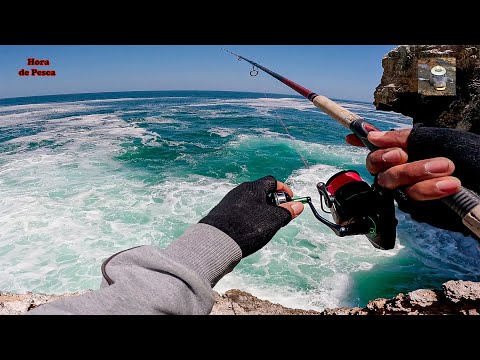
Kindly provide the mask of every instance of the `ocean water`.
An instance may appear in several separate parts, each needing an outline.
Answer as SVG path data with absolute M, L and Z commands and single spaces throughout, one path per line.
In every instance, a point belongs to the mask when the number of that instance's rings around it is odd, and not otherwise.
M 173 92 L 132 92 L 49 96 L 0 100 L 0 291 L 60 293 L 99 287 L 101 261 L 115 252 L 142 244 L 151 244 L 165 247 L 191 225 L 197 223 L 235 185 L 271 174 L 291 187 L 297 196 L 311 196 L 319 206 L 316 183 L 327 179 L 341 169 L 355 169 L 369 182 L 373 180 L 364 167 L 367 150 L 347 145 L 343 139 L 348 132 L 302 97 L 255 93 L 177 91 Z M 219 292 L 238 287 L 260 297 L 292 307 L 321 310 L 327 307 L 364 306 L 369 299 L 392 296 L 419 288 L 433 288 L 450 279 L 479 280 L 480 246 L 474 239 L 413 221 L 407 214 L 397 211 L 399 222 L 396 248 L 389 251 L 376 250 L 364 236 L 338 238 L 306 209 L 302 215 L 280 230 L 265 248 L 244 260 L 214 288 Z M 339 100 L 340 104 L 357 113 L 383 130 L 411 126 L 411 119 L 392 113 L 376 111 L 372 104 Z M 278 118 L 284 122 L 292 136 L 287 135 Z M 306 168 L 297 151 L 309 162 Z

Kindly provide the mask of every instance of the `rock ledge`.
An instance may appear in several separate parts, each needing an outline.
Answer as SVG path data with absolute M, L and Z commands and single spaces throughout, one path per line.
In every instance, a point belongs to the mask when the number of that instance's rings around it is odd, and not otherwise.
M 380 298 L 370 301 L 365 308 L 343 308 L 327 309 L 321 312 L 313 310 L 293 309 L 258 298 L 246 292 L 235 289 L 230 290 L 223 294 L 215 293 L 215 303 L 211 315 L 393 315 L 434 315 L 438 314 L 471 315 L 480 315 L 480 282 L 462 281 L 451 280 L 443 284 L 442 290 L 419 289 L 406 294 L 401 293 L 391 299 Z M 0 315 L 13 315 L 26 313 L 30 310 L 47 302 L 70 296 L 75 296 L 92 290 L 87 290 L 82 292 L 57 295 L 36 294 L 29 292 L 22 294 L 16 294 L 0 292 Z

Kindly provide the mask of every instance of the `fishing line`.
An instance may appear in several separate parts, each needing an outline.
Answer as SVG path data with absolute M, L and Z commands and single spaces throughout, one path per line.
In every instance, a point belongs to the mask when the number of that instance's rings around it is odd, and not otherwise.
M 293 140 L 297 139 L 291 135 L 288 129 L 283 121 L 277 112 L 273 107 L 272 110 L 277 118 L 283 127 L 288 136 Z M 292 144 L 293 147 L 298 154 L 302 160 L 306 168 L 309 169 L 309 166 L 307 161 L 296 146 Z M 255 65 L 252 65 L 252 71 L 251 69 L 249 73 L 251 77 L 256 77 L 259 73 L 259 72 Z M 265 91 L 263 91 L 264 98 L 268 100 L 268 98 Z M 239 56 L 238 60 L 240 61 L 242 60 Z
M 289 137 L 293 140 L 296 140 L 296 138 L 291 135 L 288 129 L 283 121 L 279 115 L 273 107 L 272 110 L 285 130 L 285 131 Z M 296 144 L 292 144 L 293 147 L 296 151 L 302 160 L 306 168 L 309 169 L 309 166 L 307 161 L 296 146 L 294 145 Z M 268 99 L 268 98 L 265 92 L 263 92 L 265 98 Z

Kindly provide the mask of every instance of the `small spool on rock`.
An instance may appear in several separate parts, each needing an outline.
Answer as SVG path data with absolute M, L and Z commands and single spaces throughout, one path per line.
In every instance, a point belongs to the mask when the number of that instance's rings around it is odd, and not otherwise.
M 441 91 L 446 89 L 447 80 L 446 73 L 446 69 L 443 67 L 438 65 L 433 67 L 432 68 L 430 72 L 430 83 L 436 90 Z

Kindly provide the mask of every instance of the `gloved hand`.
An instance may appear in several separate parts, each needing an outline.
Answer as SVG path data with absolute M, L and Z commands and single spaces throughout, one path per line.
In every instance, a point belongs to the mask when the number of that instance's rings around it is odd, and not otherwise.
M 198 222 L 213 226 L 230 236 L 241 248 L 243 258 L 257 251 L 267 244 L 281 227 L 286 225 L 303 211 L 303 204 L 299 202 L 289 202 L 279 206 L 267 204 L 267 195 L 277 190 L 284 191 L 293 197 L 293 192 L 284 184 L 278 181 L 272 176 L 267 176 L 252 182 L 244 182 L 229 192 L 210 212 L 207 216 Z
M 369 153 L 366 164 L 368 170 L 373 174 L 379 173 L 379 184 L 390 189 L 403 187 L 411 199 L 404 201 L 397 200 L 399 209 L 410 214 L 414 220 L 427 223 L 440 228 L 461 232 L 465 235 L 472 235 L 470 231 L 463 225 L 460 218 L 450 209 L 437 199 L 444 197 L 457 192 L 461 185 L 480 194 L 480 135 L 459 130 L 444 128 L 424 127 L 420 124 L 416 124 L 412 130 L 408 129 L 383 132 L 370 132 L 367 139 L 381 149 Z M 348 135 L 346 140 L 350 145 L 363 146 L 362 142 L 354 135 Z

